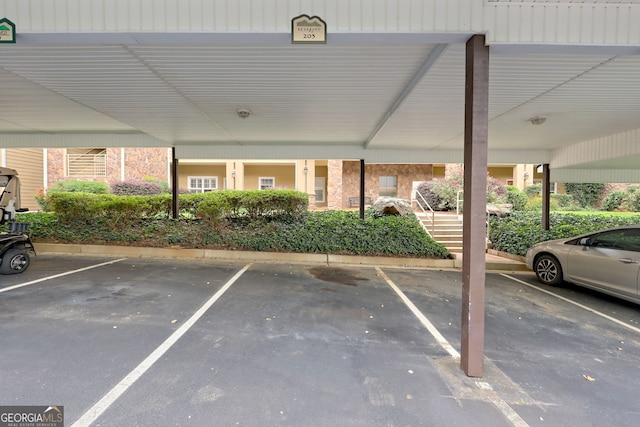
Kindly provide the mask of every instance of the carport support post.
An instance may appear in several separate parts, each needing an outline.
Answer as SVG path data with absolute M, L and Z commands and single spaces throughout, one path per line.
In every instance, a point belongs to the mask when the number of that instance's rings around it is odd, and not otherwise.
M 484 369 L 484 311 L 485 307 L 486 199 L 487 167 L 488 110 L 489 52 L 484 35 L 474 35 L 467 41 L 466 48 L 465 122 L 464 139 L 464 196 L 463 219 L 463 266 L 461 360 L 461 367 L 468 377 L 482 377 Z
M 365 160 L 360 158 L 360 176 L 359 205 L 359 216 L 361 220 L 364 220 L 365 206 Z
M 179 216 L 179 172 L 178 159 L 176 158 L 175 145 L 172 149 L 171 176 L 172 190 L 172 218 L 176 220 Z
M 545 231 L 550 229 L 550 179 L 549 164 L 542 164 L 542 178 L 543 182 L 542 187 L 542 227 Z

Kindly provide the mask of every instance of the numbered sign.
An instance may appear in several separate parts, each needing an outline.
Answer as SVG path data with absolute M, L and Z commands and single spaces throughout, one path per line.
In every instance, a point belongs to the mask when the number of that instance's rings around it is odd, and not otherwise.
M 320 18 L 316 16 L 311 17 L 307 15 L 301 15 L 292 19 L 292 43 L 326 43 L 326 23 Z

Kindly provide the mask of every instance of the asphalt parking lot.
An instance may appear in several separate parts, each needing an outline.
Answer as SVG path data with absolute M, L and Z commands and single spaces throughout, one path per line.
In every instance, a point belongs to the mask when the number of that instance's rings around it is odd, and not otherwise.
M 0 277 L 0 335 L 2 362 L 0 405 L 63 405 L 66 426 L 476 426 L 637 426 L 637 395 L 640 388 L 640 313 L 638 306 L 575 287 L 551 288 L 538 285 L 532 274 L 487 274 L 486 286 L 485 376 L 480 379 L 466 378 L 454 353 L 460 349 L 461 275 L 460 271 L 364 266 L 342 266 L 190 260 L 114 258 L 39 254 L 25 274 Z M 398 291 L 415 306 L 412 311 Z

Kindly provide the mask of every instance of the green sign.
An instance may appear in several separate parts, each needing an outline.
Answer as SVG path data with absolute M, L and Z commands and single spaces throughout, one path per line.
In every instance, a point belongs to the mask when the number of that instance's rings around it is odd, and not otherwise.
M 15 43 L 16 39 L 15 24 L 6 18 L 2 18 L 0 21 L 0 43 Z

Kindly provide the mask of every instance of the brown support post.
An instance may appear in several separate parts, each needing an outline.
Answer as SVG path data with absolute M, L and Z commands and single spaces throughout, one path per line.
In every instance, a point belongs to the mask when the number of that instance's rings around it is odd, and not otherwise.
M 543 169 L 542 200 L 542 227 L 545 231 L 550 229 L 550 181 L 549 164 L 542 164 Z
M 464 133 L 464 196 L 463 219 L 463 267 L 461 361 L 461 367 L 469 377 L 482 377 L 484 372 L 484 327 L 486 254 L 486 198 L 487 164 L 488 112 L 489 48 L 485 44 L 485 37 L 481 35 L 473 35 L 466 44 L 465 128 Z
M 177 219 L 179 215 L 179 169 L 178 160 L 175 154 L 175 145 L 172 149 L 171 176 L 172 190 L 172 218 Z
M 360 163 L 360 180 L 359 203 L 359 216 L 361 220 L 364 220 L 365 206 L 365 160 L 361 158 Z

